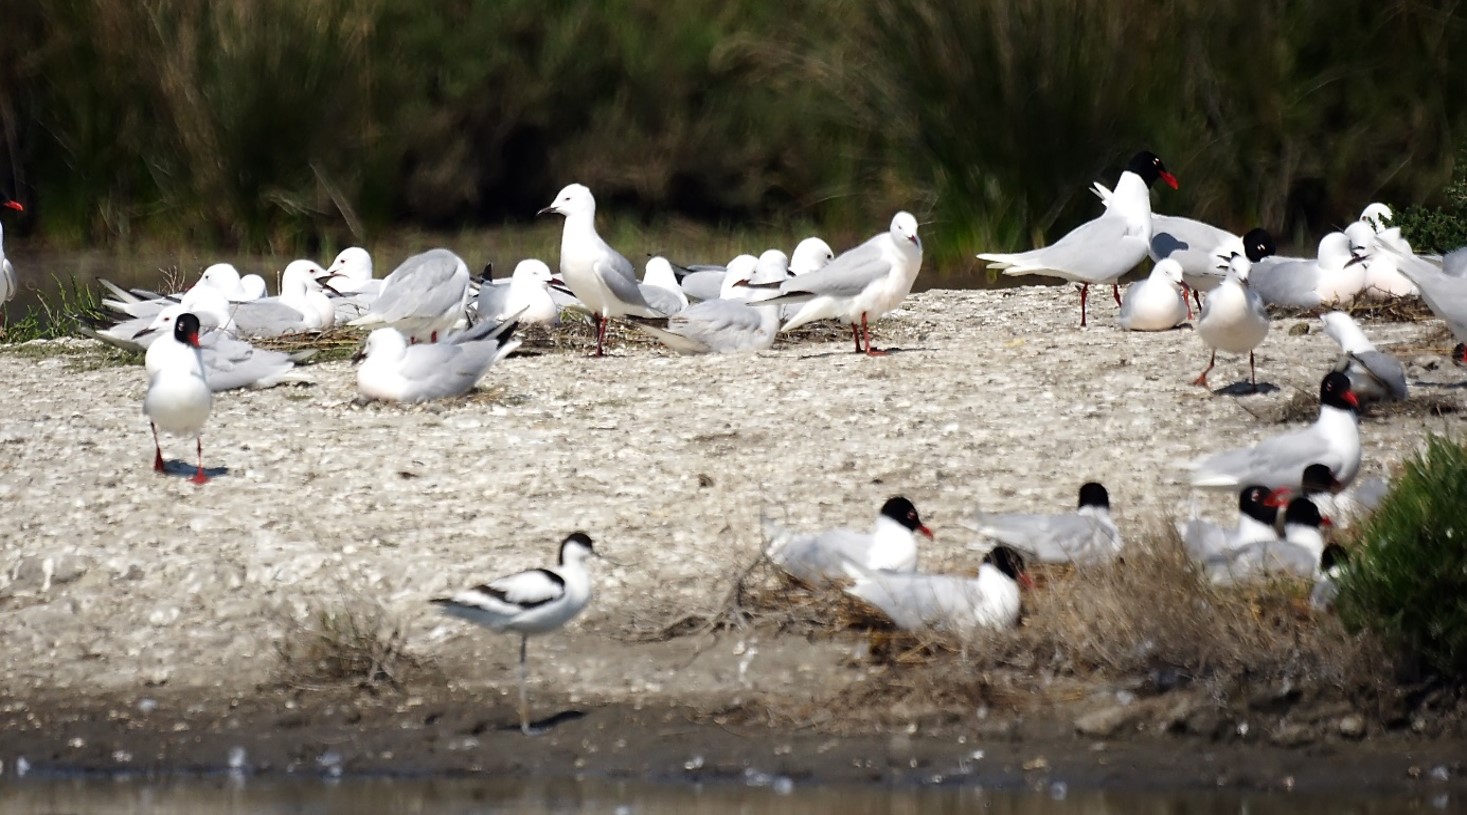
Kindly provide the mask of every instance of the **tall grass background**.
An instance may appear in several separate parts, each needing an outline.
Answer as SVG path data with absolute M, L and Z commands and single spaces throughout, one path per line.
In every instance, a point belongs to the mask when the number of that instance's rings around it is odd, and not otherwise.
M 1114 176 L 1136 148 L 1153 148 L 1183 180 L 1181 192 L 1158 191 L 1157 209 L 1203 218 L 1237 230 L 1261 223 L 1299 242 L 1354 217 L 1369 200 L 1421 206 L 1440 198 L 1467 133 L 1467 72 L 1449 58 L 1467 52 L 1467 22 L 1457 2 L 1420 0 L 1247 0 L 1243 2 L 1096 0 L 812 0 L 794 5 L 755 0 L 612 0 L 599 4 L 546 0 L 422 4 L 405 0 L 244 0 L 216 5 L 173 0 L 7 2 L 0 67 L 0 192 L 25 199 L 30 212 L 10 228 L 64 245 L 126 244 L 147 239 L 286 253 L 364 241 L 401 229 L 452 230 L 527 221 L 565 182 L 586 182 L 618 216 L 649 224 L 672 218 L 728 229 L 814 225 L 843 245 L 884 226 L 895 209 L 910 208 L 923 217 L 929 250 L 943 261 L 1053 238 L 1097 210 L 1085 186 Z

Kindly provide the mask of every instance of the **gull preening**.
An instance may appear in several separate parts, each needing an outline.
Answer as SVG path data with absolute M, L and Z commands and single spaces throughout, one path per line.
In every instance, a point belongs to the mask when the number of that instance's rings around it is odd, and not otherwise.
M 1336 310 L 1321 316 L 1325 331 L 1341 348 L 1342 356 L 1335 370 L 1346 374 L 1350 381 L 1351 389 L 1362 403 L 1392 400 L 1399 401 L 1407 398 L 1408 391 L 1404 367 L 1396 358 L 1377 349 L 1350 315 Z
M 980 253 L 976 257 L 989 262 L 989 268 L 1002 269 L 1005 275 L 1024 275 L 1037 274 L 1056 277 L 1080 284 L 1081 328 L 1087 325 L 1086 306 L 1089 285 L 1112 284 L 1117 306 L 1121 304 L 1117 281 L 1147 256 L 1153 231 L 1149 188 L 1159 178 L 1174 189 L 1179 187 L 1176 177 L 1167 171 L 1159 156 L 1144 150 L 1133 157 L 1119 178 L 1102 215 L 1077 227 L 1052 245 L 1020 253 Z
M 1362 450 L 1359 432 L 1358 399 L 1351 390 L 1349 379 L 1341 372 L 1329 372 L 1320 384 L 1320 410 L 1317 420 L 1307 427 L 1266 439 L 1253 446 L 1225 451 L 1186 465 L 1192 470 L 1191 485 L 1204 488 L 1238 489 L 1241 485 L 1257 484 L 1274 489 L 1282 488 L 1299 489 L 1304 468 L 1315 463 L 1324 465 L 1341 485 L 1348 486 L 1359 472 Z
M 370 334 L 359 356 L 362 360 L 357 372 L 357 388 L 366 399 L 414 403 L 460 396 L 472 390 L 494 364 L 519 347 L 520 341 L 510 339 L 517 324 L 513 322 L 497 324 L 486 321 L 469 330 L 449 335 L 440 342 L 411 344 L 406 335 L 393 328 L 378 328 Z
M 562 627 L 584 609 L 591 596 L 590 578 L 585 565 L 588 558 L 598 555 L 589 536 L 583 532 L 574 532 L 561 542 L 557 565 L 514 573 L 459 592 L 448 598 L 436 598 L 431 601 L 444 613 L 499 632 L 511 631 L 520 635 L 518 673 L 520 729 L 526 735 L 532 734 L 526 687 L 528 637 L 549 632 Z
M 208 481 L 203 467 L 201 433 L 211 411 L 213 398 L 206 376 L 199 344 L 200 322 L 194 314 L 185 312 L 175 318 L 171 334 L 160 338 L 148 348 L 146 363 L 150 375 L 142 410 L 149 419 L 155 442 L 154 471 L 165 472 L 158 433 L 160 429 L 169 436 L 195 437 L 199 464 L 192 480 L 198 485 Z
M 1228 276 L 1209 295 L 1201 310 L 1197 324 L 1197 333 L 1211 350 L 1209 363 L 1192 384 L 1208 387 L 1207 376 L 1215 365 L 1217 350 L 1223 350 L 1235 354 L 1248 353 L 1250 369 L 1250 383 L 1256 391 L 1257 385 L 1254 350 L 1267 335 L 1270 325 L 1269 315 L 1263 302 L 1251 285 L 1251 271 L 1254 264 L 1274 253 L 1275 249 L 1272 237 L 1261 228 L 1255 228 L 1244 235 L 1244 254 L 1234 254 L 1225 259 Z
M 408 258 L 383 280 L 382 289 L 365 314 L 349 322 L 351 326 L 371 328 L 392 327 L 408 336 L 412 342 L 437 342 L 440 335 L 452 328 L 465 314 L 470 277 L 467 265 L 458 255 L 446 249 L 435 248 Z
M 882 611 L 899 629 L 910 630 L 934 629 L 962 633 L 975 629 L 1012 627 L 1018 621 L 1021 603 L 1020 586 L 1031 587 L 1032 582 L 1025 572 L 1023 558 L 1010 547 L 999 546 L 985 554 L 976 578 L 944 574 L 907 573 L 872 569 L 847 561 L 845 568 L 854 582 L 843 590 Z
M 642 293 L 631 262 L 602 239 L 595 228 L 596 201 L 590 190 L 582 184 L 570 184 L 561 190 L 552 204 L 540 210 L 537 215 L 560 214 L 565 218 L 562 234 L 560 264 L 561 279 L 591 312 L 596 332 L 595 357 L 604 356 L 604 342 L 608 318 L 619 316 L 660 317 L 666 315 L 651 306 Z
M 790 278 L 779 285 L 779 295 L 761 302 L 772 304 L 804 303 L 780 330 L 788 331 L 815 320 L 837 318 L 850 325 L 857 352 L 877 357 L 886 353 L 871 346 L 868 324 L 897 307 L 910 291 L 922 264 L 923 251 L 915 217 L 906 211 L 896 213 L 887 231 L 840 255 L 820 269 Z
M 917 545 L 914 535 L 919 533 L 931 539 L 934 534 L 921 520 L 911 500 L 898 496 L 887 500 L 881 508 L 872 531 L 862 532 L 846 528 L 840 528 L 812 534 L 800 534 L 787 529 L 765 516 L 760 521 L 768 543 L 766 554 L 770 560 L 796 579 L 811 585 L 844 578 L 847 574 L 845 563 L 851 562 L 868 569 L 901 572 L 913 572 L 917 563 Z
M 1096 482 L 1088 482 L 1080 487 L 1077 510 L 1071 512 L 1055 514 L 975 512 L 963 525 L 983 538 L 1011 547 L 1027 557 L 1042 563 L 1092 563 L 1110 560 L 1120 553 L 1123 543 L 1118 529 L 1111 517 L 1109 495 L 1104 486 Z M 973 547 L 986 550 L 991 544 L 973 544 Z

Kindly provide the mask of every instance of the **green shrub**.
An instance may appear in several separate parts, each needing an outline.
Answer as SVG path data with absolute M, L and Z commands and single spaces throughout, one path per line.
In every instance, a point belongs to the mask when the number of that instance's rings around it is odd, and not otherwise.
M 1467 449 L 1452 441 L 1432 435 L 1424 452 L 1411 459 L 1376 512 L 1355 533 L 1356 545 L 1341 585 L 1338 607 L 1342 618 L 1351 628 L 1371 630 L 1408 660 L 1419 660 L 1439 673 L 1457 677 L 1467 676 Z
M 1415 251 L 1444 253 L 1467 245 L 1467 146 L 1459 151 L 1452 180 L 1443 191 L 1441 206 L 1411 206 L 1396 215 L 1393 224 L 1398 226 Z

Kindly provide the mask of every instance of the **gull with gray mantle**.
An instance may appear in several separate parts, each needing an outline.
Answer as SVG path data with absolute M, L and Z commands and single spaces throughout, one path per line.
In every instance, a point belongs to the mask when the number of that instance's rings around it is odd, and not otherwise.
M 315 350 L 289 354 L 273 350 L 257 348 L 247 341 L 236 338 L 220 328 L 204 328 L 201 321 L 199 344 L 206 380 L 211 390 L 216 393 L 241 388 L 263 389 L 286 383 L 310 383 L 311 379 L 295 370 L 296 363 L 314 355 Z M 134 339 L 149 350 L 162 338 L 173 334 L 176 319 L 187 311 L 187 306 L 180 303 L 164 308 L 145 329 L 134 335 Z M 158 372 L 164 361 L 149 353 L 145 358 L 146 371 L 150 376 Z
M 1123 541 L 1111 516 L 1108 491 L 1098 482 L 1088 482 L 1079 489 L 1078 509 L 1072 512 L 1049 515 L 1026 513 L 986 513 L 978 510 L 971 519 L 962 524 L 982 537 L 1010 547 L 1029 558 L 1042 563 L 1092 563 L 1110 560 L 1122 551 Z M 985 552 L 991 548 L 990 543 L 976 543 L 969 546 Z
M 804 303 L 780 330 L 788 331 L 815 320 L 837 318 L 846 321 L 851 327 L 857 353 L 879 356 L 886 352 L 871 347 L 868 323 L 897 307 L 909 292 L 921 267 L 923 250 L 917 234 L 918 225 L 914 216 L 902 210 L 893 217 L 889 230 L 842 254 L 820 269 L 793 277 L 780 284 L 778 296 L 763 300 L 760 304 Z
M 449 598 L 436 598 L 431 601 L 444 613 L 499 632 L 509 631 L 520 634 L 518 674 L 520 729 L 526 736 L 539 732 L 531 726 L 526 686 L 528 637 L 549 632 L 562 627 L 584 609 L 591 596 L 590 578 L 584 564 L 587 559 L 598 555 L 589 536 L 583 532 L 574 532 L 561 542 L 557 566 L 528 570 L 501 577 L 484 584 L 458 592 Z
M 1102 215 L 1075 228 L 1054 244 L 1020 253 L 981 253 L 976 257 L 990 262 L 989 269 L 1002 269 L 1005 275 L 1047 275 L 1080 284 L 1081 328 L 1086 326 L 1086 303 L 1091 284 L 1111 284 L 1118 307 L 1121 303 L 1117 280 L 1146 258 L 1153 232 L 1150 187 L 1159 177 L 1174 189 L 1178 188 L 1177 178 L 1167 171 L 1159 156 L 1142 150 L 1133 157 L 1121 175 Z
M 1020 587 L 1032 588 L 1033 582 L 1025 572 L 1022 556 L 1009 547 L 999 545 L 985 555 L 976 578 L 944 574 L 905 573 L 870 569 L 849 561 L 843 565 L 854 582 L 843 591 L 882 611 L 898 628 L 906 630 L 937 629 L 961 634 L 979 628 L 1006 628 L 1017 623 L 1021 606 Z
M 366 313 L 347 324 L 351 326 L 369 328 L 392 327 L 403 333 L 413 342 L 437 342 L 439 335 L 448 331 L 464 317 L 470 280 L 469 268 L 460 257 L 447 249 L 435 248 L 408 258 L 384 279 L 381 290 Z
M 1210 294 L 1202 308 L 1197 324 L 1197 334 L 1211 349 L 1209 364 L 1191 384 L 1208 387 L 1207 375 L 1214 368 L 1218 349 L 1235 354 L 1248 353 L 1250 368 L 1250 384 L 1257 389 L 1254 350 L 1267 335 L 1270 325 L 1269 315 L 1263 301 L 1250 285 L 1250 275 L 1253 264 L 1274 253 L 1275 247 L 1271 236 L 1260 227 L 1247 232 L 1243 240 L 1244 252 L 1223 259 L 1229 275 Z
M 765 556 L 793 577 L 807 584 L 816 585 L 845 577 L 847 562 L 869 569 L 899 572 L 913 572 L 917 564 L 917 546 L 914 534 L 919 533 L 931 539 L 933 535 L 921 520 L 914 505 L 906 498 L 898 496 L 887 500 L 881 508 L 872 531 L 866 532 L 842 528 L 811 534 L 800 534 L 785 528 L 768 517 L 761 517 L 761 528 L 768 542 Z
M 1175 260 L 1167 258 L 1156 263 L 1147 278 L 1130 284 L 1125 291 L 1118 322 L 1123 329 L 1134 331 L 1166 331 L 1178 326 L 1191 316 L 1188 302 L 1183 289 L 1183 267 Z
M 540 210 L 538 216 L 553 213 L 565 216 L 561 244 L 560 268 L 561 278 L 570 290 L 591 311 L 596 333 L 595 357 L 604 356 L 604 342 L 608 318 L 619 316 L 659 317 L 666 316 L 648 303 L 640 289 L 633 264 L 599 237 L 595 227 L 596 202 L 590 190 L 582 184 L 571 184 L 561 190 L 552 204 Z
M 1377 349 L 1349 314 L 1335 310 L 1321 316 L 1325 331 L 1341 348 L 1342 355 L 1334 370 L 1347 374 L 1352 389 L 1361 402 L 1394 400 L 1399 401 L 1407 398 L 1407 384 L 1403 365 L 1394 357 Z
M 511 321 L 497 324 L 486 321 L 470 329 L 446 336 L 441 342 L 410 344 L 406 336 L 393 328 L 380 328 L 373 331 L 356 359 L 363 360 L 357 372 L 358 391 L 368 399 L 415 403 L 464 395 L 474 388 L 492 366 L 520 346 L 520 341 L 510 339 L 517 324 Z

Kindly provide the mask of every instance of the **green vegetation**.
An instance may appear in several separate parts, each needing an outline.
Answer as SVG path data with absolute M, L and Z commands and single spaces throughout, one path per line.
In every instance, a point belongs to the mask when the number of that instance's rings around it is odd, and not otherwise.
M 1467 245 L 1467 148 L 1459 152 L 1455 171 L 1452 179 L 1443 192 L 1441 206 L 1413 206 L 1398 214 L 1392 223 L 1401 227 L 1403 236 L 1410 242 L 1415 251 L 1445 253 Z
M 1409 661 L 1417 661 L 1439 673 L 1458 678 L 1467 675 L 1467 500 L 1467 449 L 1442 437 L 1430 436 L 1425 451 L 1410 460 L 1379 508 L 1355 533 L 1356 547 L 1341 585 L 1338 606 L 1341 617 L 1353 628 L 1371 630 Z
M 76 335 L 76 321 L 104 314 L 101 289 L 73 278 L 64 281 L 59 278 L 54 278 L 55 285 L 53 297 L 43 297 L 20 318 L 8 323 L 0 331 L 0 343 L 18 344 L 38 339 L 54 339 Z
M 283 253 L 322 250 L 407 227 L 439 230 L 527 221 L 565 182 L 583 181 L 626 220 L 652 220 L 665 213 L 727 228 L 816 223 L 840 245 L 870 233 L 900 207 L 918 212 L 938 261 L 1053 237 L 1096 210 L 1085 185 L 1107 181 L 1137 147 L 1151 147 L 1182 177 L 1183 190 L 1158 194 L 1158 206 L 1240 229 L 1261 222 L 1292 238 L 1347 221 L 1369 200 L 1434 204 L 1467 128 L 1467 72 L 1453 70 L 1447 55 L 1467 49 L 1467 23 L 1451 4 L 1374 0 L 1220 4 L 1203 1 L 1045 3 L 1040 0 L 812 0 L 806 3 L 517 0 L 423 4 L 400 0 L 245 0 L 224 4 L 58 0 L 8 6 L 0 53 L 0 178 L 32 207 L 21 226 L 62 244 L 129 243 L 146 237 Z

